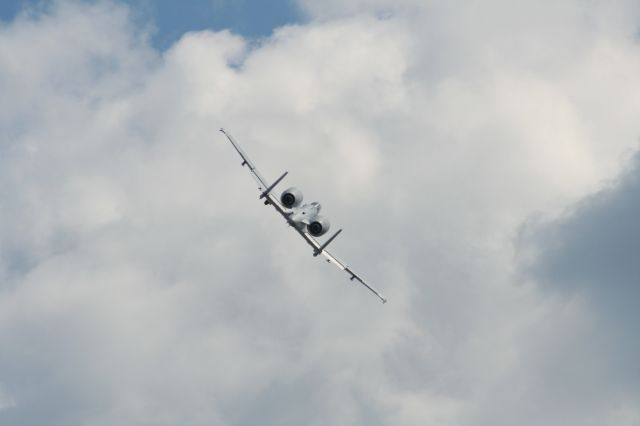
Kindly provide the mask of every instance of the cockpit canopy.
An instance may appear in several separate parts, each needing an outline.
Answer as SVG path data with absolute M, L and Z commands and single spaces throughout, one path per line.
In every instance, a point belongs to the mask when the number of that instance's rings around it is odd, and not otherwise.
M 311 205 L 317 208 L 317 210 L 319 213 L 322 208 L 321 204 L 318 202 L 312 202 Z

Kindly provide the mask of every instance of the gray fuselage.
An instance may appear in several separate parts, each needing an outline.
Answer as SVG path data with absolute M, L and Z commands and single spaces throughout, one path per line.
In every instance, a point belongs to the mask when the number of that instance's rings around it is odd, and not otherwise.
M 289 219 L 292 225 L 298 227 L 296 228 L 302 229 L 306 226 L 310 224 L 314 219 L 318 217 L 321 207 L 320 203 L 316 202 L 313 202 L 308 204 L 304 204 L 300 206 L 291 208 L 289 215 Z

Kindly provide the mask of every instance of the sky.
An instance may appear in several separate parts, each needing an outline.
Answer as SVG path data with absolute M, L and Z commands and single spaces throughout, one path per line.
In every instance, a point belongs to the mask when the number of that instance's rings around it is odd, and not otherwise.
M 163 50 L 169 47 L 185 33 L 191 31 L 228 29 L 247 38 L 256 39 L 269 36 L 274 29 L 281 26 L 301 21 L 303 17 L 302 10 L 291 0 L 272 0 L 268 2 L 252 0 L 201 0 L 185 2 L 166 0 L 124 0 L 119 3 L 126 5 L 138 25 L 148 26 L 151 33 L 151 43 L 155 48 Z M 4 0 L 0 5 L 0 19 L 6 22 L 14 19 L 19 13 L 30 10 L 49 7 L 56 2 L 36 0 Z M 96 1 L 82 0 L 89 4 Z
M 271 10 L 256 2 L 194 2 L 180 10 L 174 2 L 57 1 L 21 10 L 16 1 L 0 5 L 0 414 L 1 425 L 362 425 L 531 426 L 546 425 L 640 426 L 639 302 L 640 125 L 640 5 L 633 1 L 506 1 L 342 0 L 279 2 Z M 309 201 L 321 201 L 324 214 L 341 234 L 330 246 L 335 253 L 389 298 L 385 305 L 334 267 L 318 260 L 277 214 L 257 200 L 258 190 L 219 128 L 231 132 L 268 180 L 290 171 L 283 186 L 296 185 Z

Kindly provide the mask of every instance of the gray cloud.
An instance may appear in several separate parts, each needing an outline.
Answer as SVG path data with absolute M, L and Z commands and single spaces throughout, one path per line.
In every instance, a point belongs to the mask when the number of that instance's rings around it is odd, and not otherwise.
M 640 355 L 636 325 L 640 319 L 638 315 L 637 303 L 640 298 L 640 266 L 637 261 L 637 254 L 640 250 L 639 200 L 640 188 L 640 157 L 636 153 L 629 169 L 616 180 L 600 191 L 583 199 L 560 218 L 549 222 L 532 223 L 523 229 L 522 246 L 527 259 L 525 272 L 546 292 L 560 296 L 566 301 L 578 299 L 588 306 L 593 315 L 588 335 L 592 343 L 587 345 L 592 353 L 588 355 L 601 357 L 604 370 L 612 384 L 632 388 L 637 395 L 640 391 L 640 372 L 635 361 Z
M 593 293 L 600 303 L 608 304 L 610 297 L 619 298 L 618 302 L 631 301 L 639 297 L 636 278 L 640 272 L 640 266 L 636 261 L 635 255 L 640 247 L 640 226 L 636 219 L 640 210 L 640 206 L 637 201 L 640 188 L 639 158 L 636 154 L 629 170 L 605 189 L 583 199 L 561 218 L 541 226 L 532 225 L 524 230 L 526 239 L 538 248 L 540 255 L 531 269 L 541 284 L 554 291 L 571 293 L 580 292 Z
M 607 358 L 624 352 L 593 332 L 591 326 L 604 327 L 606 314 L 591 303 L 557 298 L 550 285 L 520 286 L 512 237 L 534 212 L 554 212 L 591 192 L 602 179 L 617 172 L 619 156 L 634 143 L 635 125 L 620 118 L 638 116 L 640 74 L 636 44 L 624 35 L 635 9 L 619 2 L 624 13 L 608 14 L 567 1 L 565 15 L 552 8 L 536 9 L 537 19 L 522 22 L 520 13 L 491 1 L 482 15 L 451 7 L 425 8 L 416 3 L 346 3 L 340 14 L 320 14 L 307 25 L 283 27 L 257 46 L 227 32 L 187 33 L 165 53 L 152 50 L 124 7 L 104 1 L 91 5 L 62 1 L 40 15 L 24 16 L 0 29 L 0 341 L 0 423 L 15 424 L 179 424 L 471 424 L 637 424 L 636 386 L 621 387 Z M 341 272 L 313 259 L 280 219 L 258 202 L 254 184 L 217 130 L 221 125 L 231 130 L 268 178 L 286 169 L 308 199 L 318 199 L 334 225 L 346 229 L 334 246 L 337 253 L 389 295 L 390 303 L 383 307 L 363 289 L 350 285 Z M 534 278 L 555 277 L 562 268 L 544 259 L 531 272 Z M 530 245 L 545 247 L 551 231 L 537 230 Z M 573 28 L 573 32 L 545 32 L 542 23 L 554 17 L 554 28 Z M 550 50 L 540 56 L 525 48 L 532 41 Z M 495 22 L 517 22 L 518 32 L 493 26 Z M 575 19 L 585 9 L 598 21 Z M 575 284 L 564 284 L 564 294 L 574 294 Z M 624 93 L 624 102 L 602 102 Z M 379 4 L 395 13 L 375 13 Z

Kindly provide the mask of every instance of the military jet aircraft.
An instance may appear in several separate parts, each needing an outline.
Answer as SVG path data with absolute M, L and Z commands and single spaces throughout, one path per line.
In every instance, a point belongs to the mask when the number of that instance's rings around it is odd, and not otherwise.
M 282 215 L 289 225 L 295 229 L 313 249 L 313 256 L 323 255 L 329 263 L 332 263 L 349 274 L 351 281 L 356 280 L 381 299 L 384 304 L 388 301 L 384 296 L 368 284 L 348 266 L 339 260 L 325 248 L 341 233 L 341 228 L 322 244 L 314 238 L 324 235 L 329 230 L 330 224 L 325 218 L 320 215 L 321 205 L 317 202 L 303 204 L 303 195 L 297 188 L 293 187 L 286 189 L 279 198 L 272 193 L 273 189 L 287 176 L 288 172 L 286 172 L 271 184 L 266 181 L 230 134 L 223 129 L 219 129 L 231 143 L 242 159 L 241 166 L 247 166 L 251 174 L 258 184 L 260 194 L 259 199 L 264 199 L 264 204 L 273 206 L 278 213 Z

